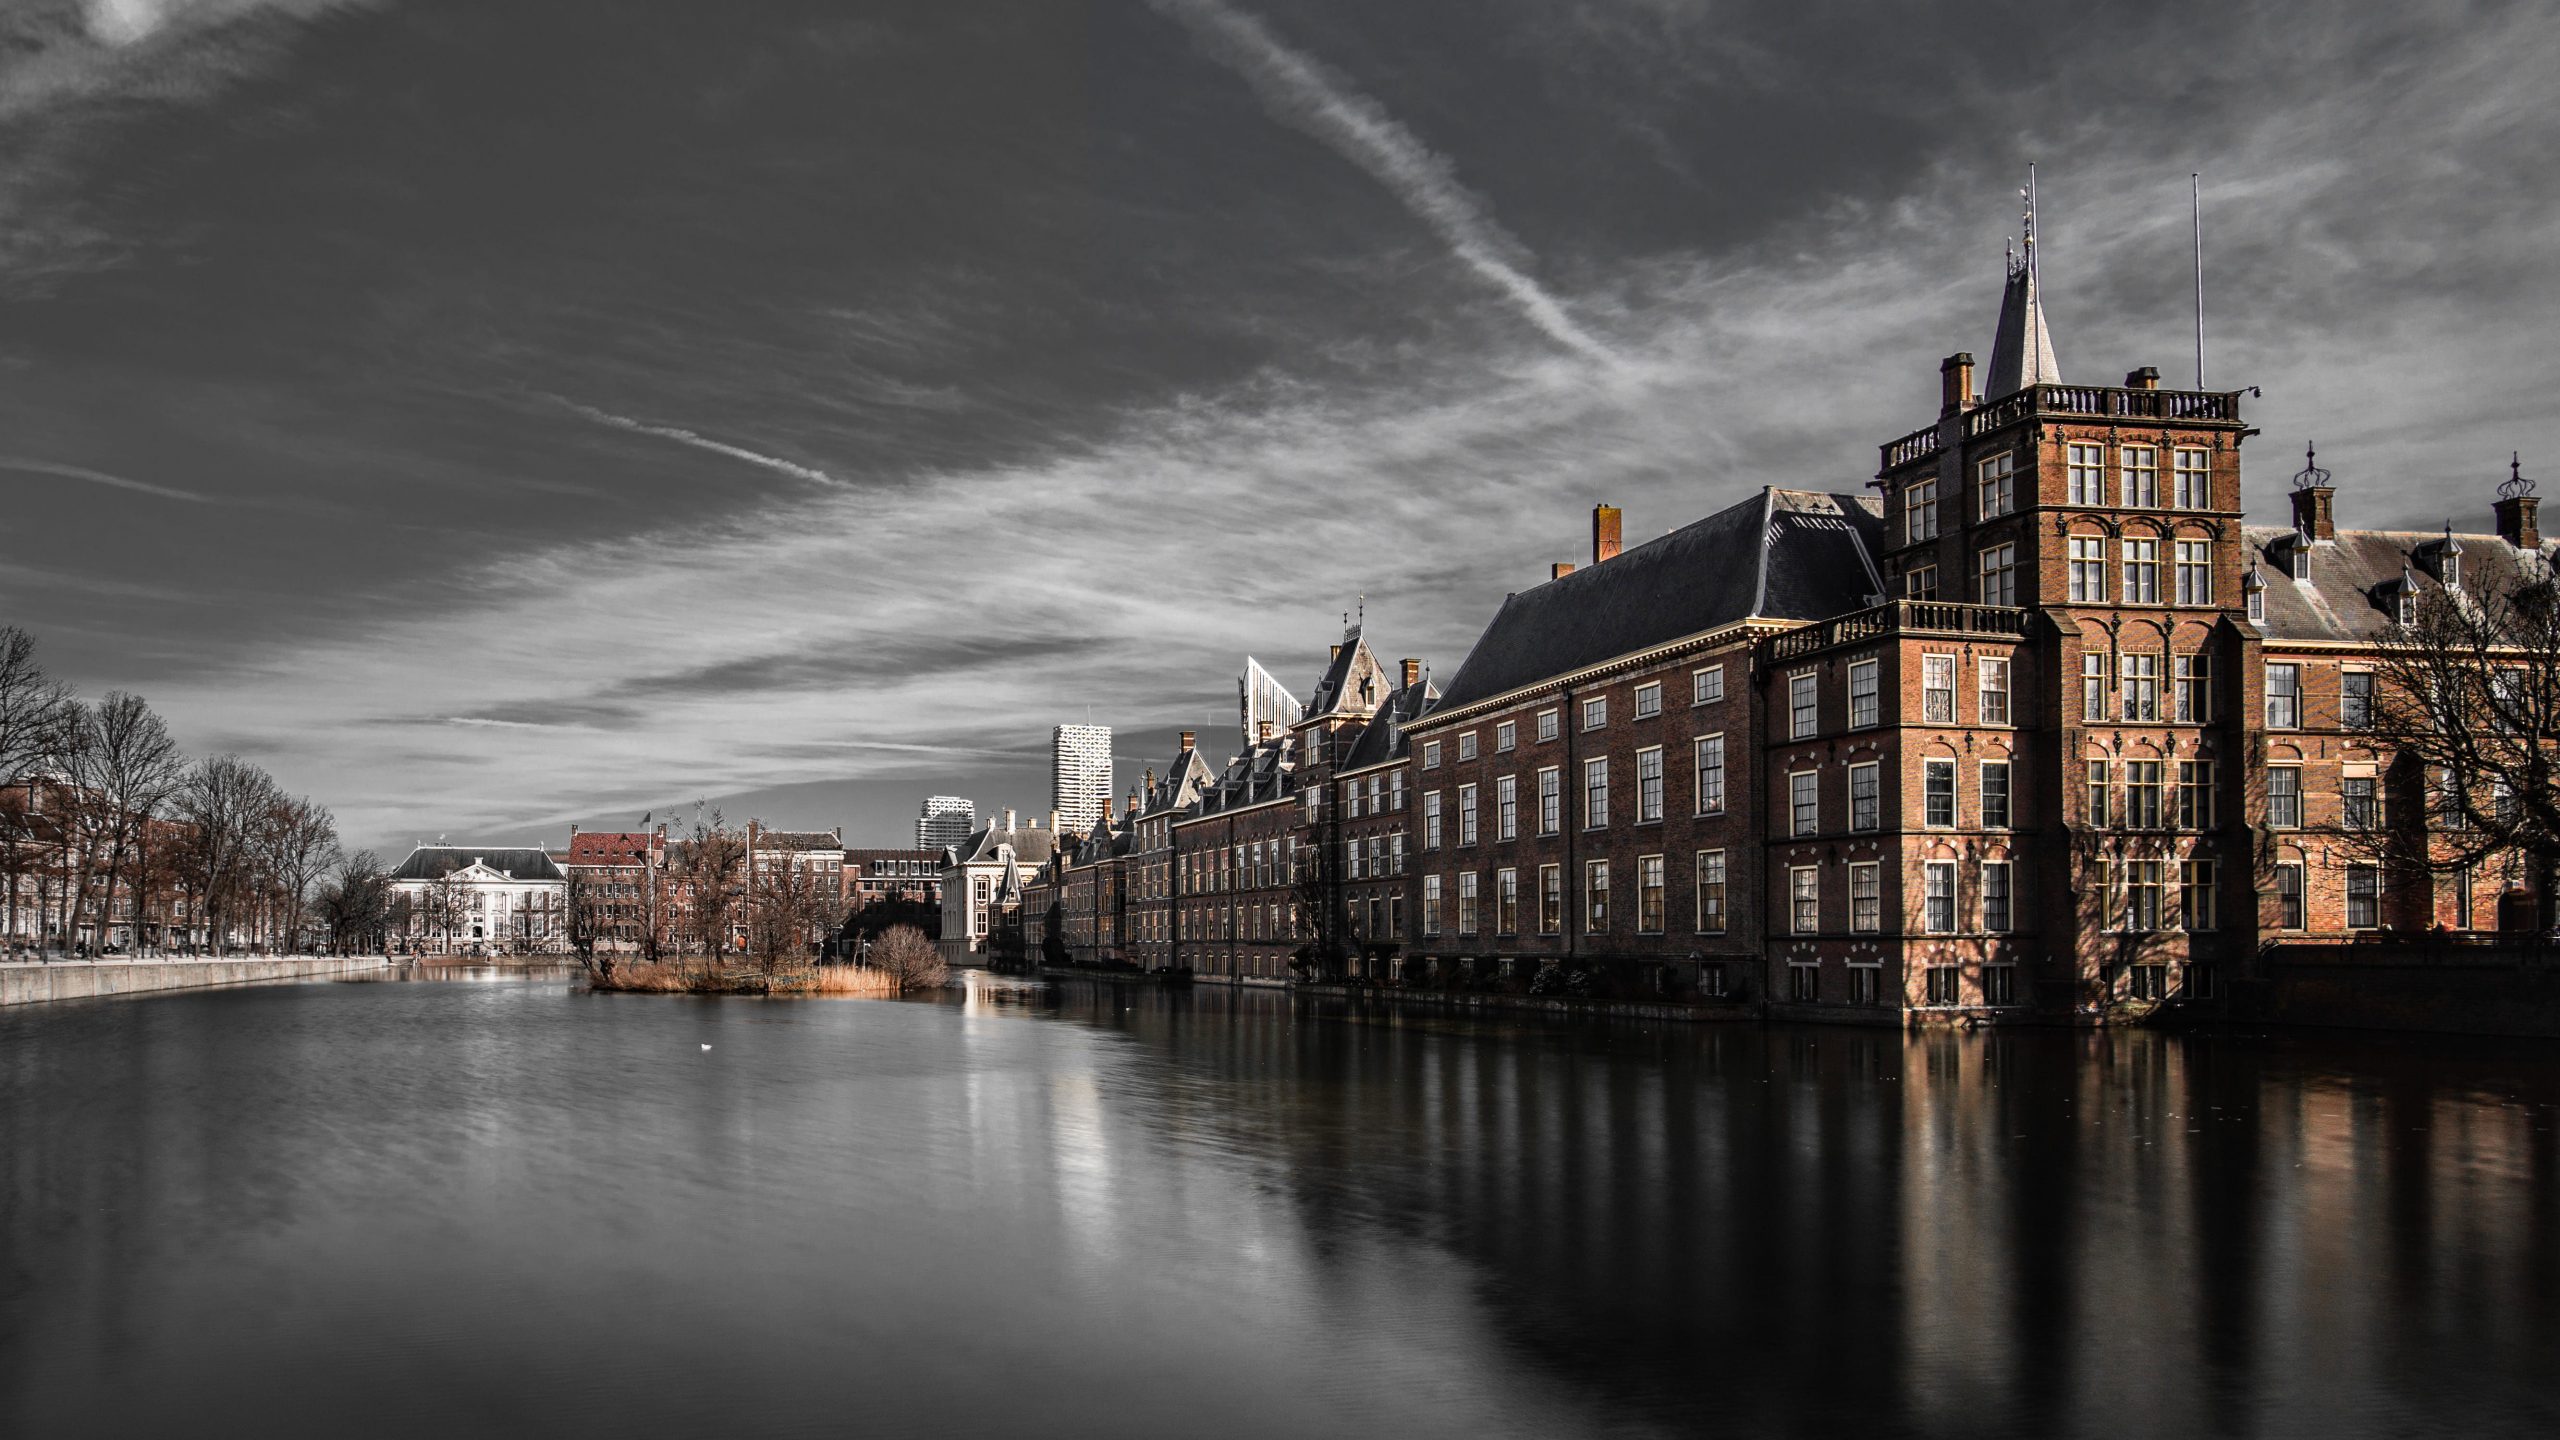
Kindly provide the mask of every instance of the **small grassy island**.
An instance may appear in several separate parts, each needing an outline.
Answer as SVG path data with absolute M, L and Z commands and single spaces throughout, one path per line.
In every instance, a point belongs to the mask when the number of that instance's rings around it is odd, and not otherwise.
M 601 992 L 788 997 L 882 997 L 942 987 L 949 973 L 937 947 L 913 926 L 897 926 L 875 941 L 858 964 L 814 965 L 777 956 L 734 964 L 717 957 L 680 957 L 649 961 L 623 961 L 604 953 L 585 961 L 589 989 Z

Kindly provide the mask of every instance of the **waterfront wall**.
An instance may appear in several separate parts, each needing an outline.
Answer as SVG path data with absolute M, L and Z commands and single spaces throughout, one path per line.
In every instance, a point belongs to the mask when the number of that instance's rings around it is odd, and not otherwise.
M 2279 947 L 2264 957 L 2260 976 L 2233 987 L 2231 1019 L 2260 1023 L 2490 1035 L 2560 1037 L 2560 949 L 2531 944 L 2486 945 L 2413 943 L 2390 945 L 2307 945 Z
M 329 979 L 385 971 L 389 963 L 380 956 L 293 956 L 240 958 L 79 961 L 0 964 L 0 1006 L 210 987 Z

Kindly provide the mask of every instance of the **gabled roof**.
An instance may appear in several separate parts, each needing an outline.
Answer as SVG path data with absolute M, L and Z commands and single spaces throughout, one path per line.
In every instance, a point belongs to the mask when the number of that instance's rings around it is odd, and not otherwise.
M 1305 707 L 1301 722 L 1339 714 L 1365 715 L 1381 701 L 1392 684 L 1385 669 L 1363 639 L 1363 624 L 1356 622 L 1347 628 L 1342 642 L 1334 650 Z
M 1410 750 L 1403 728 L 1438 702 L 1439 694 L 1426 675 L 1414 684 L 1394 690 L 1336 767 L 1337 771 L 1356 770 L 1401 757 Z
M 1760 494 L 1638 547 L 1508 598 L 1452 677 L 1435 710 L 1446 711 L 1688 636 L 1751 619 L 1816 620 L 1879 603 L 1885 590 L 1871 557 L 1880 546 L 1882 522 L 1878 503 L 1865 495 L 1764 488 Z
M 1181 749 L 1164 775 L 1156 780 L 1152 789 L 1142 800 L 1141 815 L 1152 816 L 1168 811 L 1179 811 L 1192 805 L 1218 778 L 1195 746 Z
M 1044 828 L 1023 827 L 1010 830 L 990 824 L 974 831 L 967 841 L 946 851 L 953 864 L 997 863 L 1002 859 L 999 848 L 1010 846 L 1012 859 L 1018 864 L 1036 866 L 1047 861 L 1056 849 L 1057 834 Z
M 394 880 L 433 881 L 478 863 L 518 880 L 565 880 L 564 876 L 547 852 L 539 848 L 504 848 L 427 846 L 416 848 L 389 877 Z
M 1297 743 L 1295 735 L 1282 735 L 1240 751 L 1202 795 L 1192 813 L 1203 815 L 1220 813 L 1292 795 Z
M 755 846 L 761 850 L 828 851 L 843 849 L 841 834 L 829 831 L 794 831 L 759 829 L 754 834 Z
M 564 863 L 583 865 L 634 865 L 664 842 L 657 832 L 605 832 L 579 831 L 573 835 Z
M 2441 588 L 2434 569 L 2447 532 L 2359 530 L 2337 530 L 2332 541 L 2305 542 L 2292 527 L 2245 527 L 2250 559 L 2265 587 L 2265 618 L 2257 628 L 2271 640 L 2362 641 L 2381 639 L 2395 628 L 2397 591 L 2405 581 L 2425 590 Z M 2459 534 L 2463 589 L 2476 594 L 2504 593 L 2552 574 L 2548 545 L 2542 553 L 2520 551 L 2496 535 Z M 2302 580 L 2292 579 L 2287 560 L 2298 555 L 2308 568 Z
M 2023 255 L 2012 257 L 1983 393 L 1986 402 L 2035 385 L 2063 383 L 2042 308 L 2039 278 L 2034 256 L 2034 236 L 2029 230 Z

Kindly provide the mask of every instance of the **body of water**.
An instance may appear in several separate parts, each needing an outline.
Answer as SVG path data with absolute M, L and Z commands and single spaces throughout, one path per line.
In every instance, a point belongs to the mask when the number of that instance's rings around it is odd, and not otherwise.
M 975 984 L 932 1001 L 759 1001 L 587 995 L 564 983 L 497 974 L 469 983 L 307 985 L 0 1011 L 0 1436 L 570 1436 L 2547 1435 L 2560 1433 L 2560 1047 L 2392 1037 L 1940 1034 L 1598 1024 L 1554 1028 L 1348 1012 L 1274 994 Z

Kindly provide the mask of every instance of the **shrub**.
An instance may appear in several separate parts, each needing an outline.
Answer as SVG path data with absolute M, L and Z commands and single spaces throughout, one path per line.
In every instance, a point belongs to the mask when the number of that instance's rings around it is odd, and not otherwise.
M 948 969 L 938 947 L 916 927 L 900 925 L 887 930 L 871 947 L 866 962 L 867 968 L 884 973 L 901 991 L 938 988 L 948 981 Z

